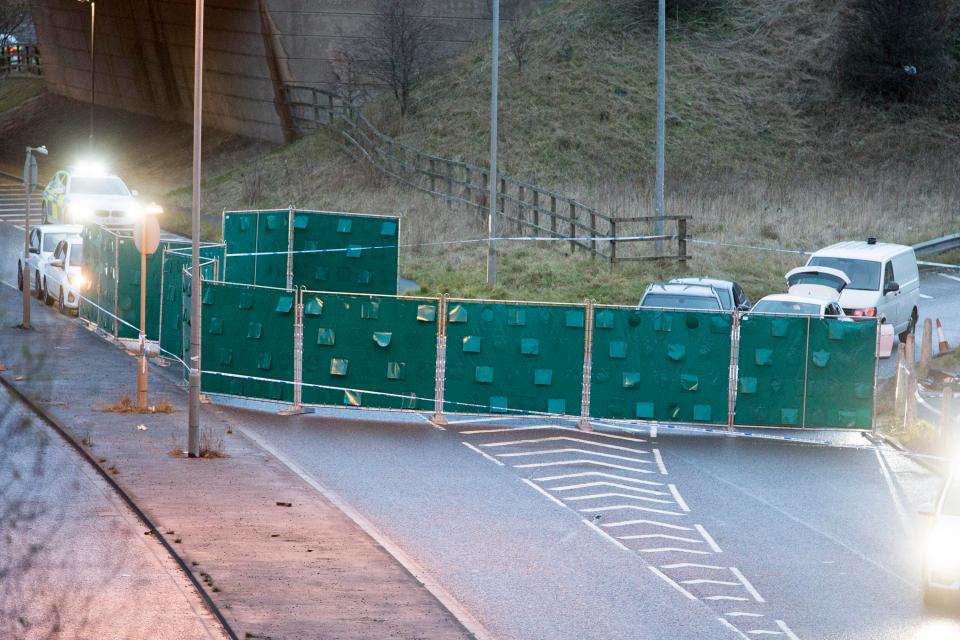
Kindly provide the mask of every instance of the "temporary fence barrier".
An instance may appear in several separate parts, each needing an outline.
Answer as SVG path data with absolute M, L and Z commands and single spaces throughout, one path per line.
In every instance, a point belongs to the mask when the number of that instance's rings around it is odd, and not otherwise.
M 528 302 L 503 302 L 451 299 L 447 302 L 444 392 L 444 411 L 479 413 L 531 412 L 580 415 L 582 395 L 586 308 L 582 305 L 563 305 Z
M 734 316 L 730 313 L 597 306 L 594 310 L 592 345 L 591 416 L 597 417 L 675 422 L 727 424 L 730 379 L 731 337 Z
M 436 298 L 408 298 L 301 291 L 301 307 L 302 401 L 303 405 L 335 405 L 359 407 L 433 411 L 436 390 L 435 369 L 437 361 L 438 312 L 441 300 Z
M 231 211 L 223 213 L 223 236 L 228 250 L 225 274 L 226 281 L 278 287 L 315 289 L 356 293 L 397 294 L 399 247 L 399 217 L 300 210 L 291 208 L 284 210 Z
M 158 334 L 158 339 L 161 356 L 186 362 L 183 345 L 189 345 L 189 305 L 184 304 L 185 293 L 189 285 L 189 279 L 185 273 L 190 267 L 192 259 L 192 248 L 188 246 L 171 246 L 162 249 L 160 253 L 162 261 L 159 309 L 160 324 Z M 199 251 L 201 271 L 204 279 L 218 281 L 225 251 L 224 245 L 209 244 L 200 247 Z M 188 373 L 184 367 L 184 376 Z

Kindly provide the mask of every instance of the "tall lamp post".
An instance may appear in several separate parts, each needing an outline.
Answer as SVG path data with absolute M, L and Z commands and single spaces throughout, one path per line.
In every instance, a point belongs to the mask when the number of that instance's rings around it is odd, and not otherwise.
M 202 99 L 203 35 L 204 0 L 195 0 L 195 36 L 193 148 L 192 210 L 191 313 L 189 379 L 188 448 L 188 457 L 199 457 L 201 362 L 201 277 L 199 259 L 200 231 L 200 202 Z
M 497 153 L 498 123 L 498 87 L 499 53 L 499 0 L 492 0 L 492 58 L 490 128 L 490 166 L 487 263 L 487 285 L 492 288 L 496 283 L 496 248 L 495 241 L 498 192 Z
M 656 144 L 655 212 L 656 220 L 655 235 L 660 236 L 664 235 L 664 218 L 665 214 L 664 203 L 665 128 L 665 97 L 666 89 L 665 66 L 665 4 L 665 0 L 659 0 L 658 13 L 657 83 Z M 663 254 L 663 240 L 658 238 L 655 242 L 655 251 L 658 256 Z
M 89 131 L 89 147 L 91 152 L 93 150 L 94 134 L 94 118 L 95 96 L 95 0 L 78 0 L 79 2 L 89 4 L 90 8 L 90 65 L 91 69 L 90 84 L 91 95 L 90 96 Z
M 29 245 L 30 227 L 30 212 L 32 192 L 37 185 L 37 163 L 33 153 L 47 155 L 48 151 L 45 146 L 35 147 L 27 146 L 23 179 L 26 196 L 24 234 L 24 254 L 21 279 L 23 312 L 21 327 L 25 329 L 31 329 L 30 310 L 30 249 Z

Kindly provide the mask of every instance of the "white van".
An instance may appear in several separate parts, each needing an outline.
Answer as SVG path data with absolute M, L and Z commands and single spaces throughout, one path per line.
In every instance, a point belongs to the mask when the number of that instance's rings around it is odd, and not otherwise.
M 918 317 L 919 289 L 919 276 L 915 253 L 910 246 L 877 242 L 875 238 L 870 238 L 866 241 L 852 241 L 840 242 L 815 252 L 806 263 L 810 266 L 828 267 L 844 272 L 851 282 L 840 293 L 839 301 L 847 316 L 862 317 L 879 317 L 882 322 L 891 324 L 902 342 L 915 329 Z

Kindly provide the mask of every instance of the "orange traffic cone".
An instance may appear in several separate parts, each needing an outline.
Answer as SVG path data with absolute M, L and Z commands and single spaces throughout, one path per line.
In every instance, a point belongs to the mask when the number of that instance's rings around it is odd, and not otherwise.
M 949 344 L 945 338 L 942 325 L 939 317 L 936 321 L 936 326 L 938 337 L 939 344 L 938 347 L 939 353 L 945 353 L 950 350 Z

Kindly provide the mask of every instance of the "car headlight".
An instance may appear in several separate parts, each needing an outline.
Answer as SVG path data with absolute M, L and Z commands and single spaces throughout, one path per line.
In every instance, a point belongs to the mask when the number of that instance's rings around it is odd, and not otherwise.
M 74 220 L 88 220 L 92 215 L 92 209 L 84 204 L 79 203 L 69 204 L 68 210 L 71 218 Z
M 131 216 L 136 217 L 142 217 L 144 213 L 143 207 L 138 203 L 134 203 L 128 208 L 128 212 Z
M 75 274 L 68 277 L 71 284 L 77 287 L 83 287 L 87 284 L 87 280 L 83 274 Z

